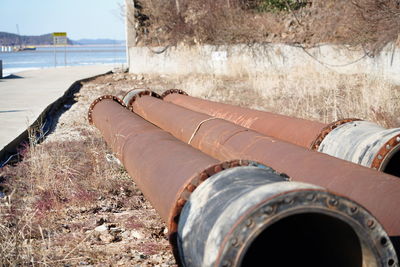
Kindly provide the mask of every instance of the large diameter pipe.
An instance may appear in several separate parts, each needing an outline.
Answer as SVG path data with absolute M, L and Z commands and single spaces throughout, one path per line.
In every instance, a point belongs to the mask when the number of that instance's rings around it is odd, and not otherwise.
M 333 258 L 326 261 L 333 266 L 396 266 L 398 261 L 389 238 L 377 220 L 362 207 L 355 202 L 328 192 L 323 188 L 306 184 L 288 181 L 287 176 L 282 175 L 267 167 L 248 161 L 239 161 L 220 163 L 183 143 L 178 141 L 170 135 L 128 111 L 121 104 L 120 100 L 111 96 L 104 96 L 95 101 L 89 110 L 89 121 L 99 129 L 108 143 L 146 196 L 151 202 L 165 221 L 169 222 L 170 239 L 174 247 L 177 260 L 185 266 L 245 266 L 259 261 L 264 255 L 276 261 L 278 256 L 274 250 L 264 251 L 280 240 L 285 243 L 287 252 L 301 256 L 297 261 L 311 266 L 320 266 L 314 255 L 318 254 L 322 261 L 329 255 Z M 312 248 L 312 253 L 300 250 L 297 245 Z M 288 261 L 280 266 L 290 266 Z M 247 168 L 239 165 L 252 165 Z M 178 222 L 178 234 L 175 228 Z M 271 232 L 276 234 L 270 237 Z
M 333 156 L 385 172 L 400 177 L 399 159 L 400 157 L 400 128 L 390 129 L 386 129 L 376 124 L 369 122 L 362 122 L 356 119 L 345 119 L 327 124 L 291 117 L 263 111 L 259 111 L 221 103 L 214 102 L 188 96 L 182 90 L 168 90 L 163 94 L 164 100 L 184 107 L 199 112 L 205 113 L 211 116 L 222 118 L 242 126 L 272 137 Z M 374 150 L 369 148 L 374 146 Z
M 177 138 L 187 143 L 209 155 L 220 160 L 226 160 L 238 158 L 244 158 L 260 162 L 275 169 L 279 172 L 288 174 L 295 181 L 305 182 L 318 185 L 345 196 L 363 205 L 377 217 L 391 236 L 395 239 L 400 237 L 400 185 L 400 180 L 396 177 L 320 153 L 308 150 L 304 148 L 266 136 L 256 132 L 221 119 L 215 118 L 205 114 L 192 111 L 176 105 L 148 96 L 143 96 L 136 99 L 130 108 L 136 113 L 152 123 L 169 132 Z
M 216 165 L 218 161 L 202 153 L 179 141 L 169 134 L 130 112 L 119 103 L 114 102 L 113 97 L 107 96 L 103 96 L 94 102 L 89 112 L 89 121 L 97 127 L 100 131 L 105 140 L 125 167 L 128 172 L 149 200 L 165 222 L 169 223 L 169 229 L 171 230 L 173 223 L 172 213 L 186 185 L 190 183 L 192 176 L 205 170 L 210 166 Z
M 370 220 L 375 221 L 366 210 L 348 199 L 330 193 L 319 187 L 301 183 L 284 181 L 276 172 L 269 168 L 249 167 L 238 167 L 219 172 L 200 185 L 192 194 L 182 210 L 178 230 L 178 244 L 183 266 L 257 266 L 261 265 L 276 266 L 342 267 L 393 266 L 398 264 L 393 248 L 379 224 L 372 230 L 366 222 Z
M 307 148 L 312 148 L 319 139 L 333 128 L 352 119 L 345 120 L 336 122 L 331 125 L 313 121 L 278 114 L 270 112 L 255 110 L 237 106 L 221 103 L 205 100 L 198 98 L 189 96 L 182 90 L 171 89 L 162 94 L 163 100 L 167 101 L 194 111 L 204 113 L 211 116 L 224 119 L 239 125 L 256 131 L 272 137 Z
M 168 226 L 171 244 L 176 248 L 176 230 L 180 212 L 189 195 L 199 184 L 210 176 L 222 170 L 241 165 L 248 165 L 249 161 L 232 161 L 221 163 L 215 159 L 179 141 L 168 133 L 148 122 L 126 109 L 122 101 L 114 96 L 106 95 L 95 100 L 89 108 L 88 117 L 89 122 L 98 128 L 107 143 L 146 197 L 151 203 Z

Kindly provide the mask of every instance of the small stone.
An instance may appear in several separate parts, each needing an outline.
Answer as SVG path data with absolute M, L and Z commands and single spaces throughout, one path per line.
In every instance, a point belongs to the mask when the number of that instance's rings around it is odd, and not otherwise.
M 128 229 L 128 231 L 125 231 L 122 233 L 121 234 L 122 239 L 128 240 L 131 239 L 131 233 Z
M 138 231 L 134 230 L 131 231 L 131 236 L 134 238 L 138 239 L 142 239 L 145 238 L 144 234 Z
M 99 236 L 100 240 L 106 243 L 112 243 L 115 239 L 116 238 L 107 231 L 103 231 L 105 232 L 101 232 L 103 233 Z
M 99 226 L 100 226 L 107 222 L 107 219 L 106 219 L 102 217 L 101 219 L 100 217 L 100 219 L 96 221 L 96 225 Z
M 98 232 L 101 232 L 109 230 L 108 229 L 108 227 L 107 226 L 103 224 L 104 225 L 101 225 L 95 228 L 94 230 Z

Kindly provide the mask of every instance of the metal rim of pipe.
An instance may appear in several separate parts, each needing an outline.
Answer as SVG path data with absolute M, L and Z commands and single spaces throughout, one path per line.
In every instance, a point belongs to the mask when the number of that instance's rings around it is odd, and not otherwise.
M 180 89 L 169 89 L 165 91 L 161 94 L 161 97 L 162 99 L 166 97 L 167 95 L 174 94 L 179 94 L 189 96 L 187 95 L 189 94 L 184 91 Z
M 90 125 L 93 125 L 93 120 L 92 118 L 93 110 L 96 104 L 97 104 L 103 100 L 108 99 L 112 100 L 118 103 L 124 107 L 126 107 L 126 106 L 122 99 L 119 98 L 115 96 L 111 95 L 103 95 L 94 100 L 91 104 L 88 111 L 88 121 Z
M 362 121 L 354 121 L 343 124 L 332 130 L 321 143 L 318 151 L 324 153 L 340 158 L 357 163 L 370 168 L 400 177 L 400 168 L 397 163 L 400 157 L 400 128 L 387 129 L 372 122 Z
M 125 105 L 128 106 L 134 97 L 138 94 L 144 92 L 150 92 L 150 95 L 161 99 L 161 96 L 158 94 L 154 92 L 147 88 L 136 88 L 129 90 L 124 96 L 122 99 Z
M 318 151 L 319 148 L 324 139 L 335 129 L 340 126 L 347 123 L 357 121 L 361 121 L 361 119 L 355 118 L 344 118 L 346 119 L 341 119 L 333 122 L 327 125 L 314 140 L 310 147 L 310 150 Z
M 160 95 L 150 90 L 139 90 L 135 91 L 135 88 L 130 95 L 125 97 L 124 99 L 125 101 L 123 102 L 127 104 L 125 106 L 129 108 L 136 99 L 137 98 L 142 96 L 147 95 L 157 98 L 161 99 Z
M 223 171 L 226 170 L 238 167 L 251 166 L 263 166 L 263 165 L 254 161 L 244 160 L 233 160 L 229 161 L 224 161 L 211 166 L 210 166 L 201 172 L 194 175 L 189 179 L 187 183 L 182 186 L 178 193 L 176 198 L 174 207 L 171 208 L 168 222 L 169 239 L 173 249 L 173 253 L 176 259 L 180 258 L 178 250 L 178 232 L 179 222 L 182 210 L 186 204 L 191 195 L 203 182 L 207 180 L 214 175 Z
M 331 193 L 320 187 L 302 183 L 285 181 L 274 171 L 267 167 L 238 167 L 217 173 L 200 185 L 192 194 L 182 211 L 178 232 L 178 244 L 181 260 L 185 266 L 253 266 L 260 263 L 260 260 L 267 258 L 271 266 L 345 266 L 349 267 L 374 266 L 397 266 L 396 254 L 389 238 L 380 224 L 367 210 L 351 200 Z M 309 257 L 298 259 L 281 259 L 285 254 L 289 257 L 304 256 L 303 253 Z M 331 259 L 321 258 L 330 255 Z M 319 260 L 312 259 L 311 254 Z M 230 193 L 228 187 L 233 188 Z

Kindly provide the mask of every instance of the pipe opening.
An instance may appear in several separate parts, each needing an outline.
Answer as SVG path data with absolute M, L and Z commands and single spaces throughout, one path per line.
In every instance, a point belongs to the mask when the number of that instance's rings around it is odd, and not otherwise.
M 337 218 L 323 214 L 313 213 L 300 214 L 292 215 L 282 219 L 268 227 L 264 231 L 260 233 L 248 248 L 241 262 L 241 266 L 256 266 L 263 262 L 267 262 L 269 266 L 296 266 L 321 267 L 319 266 L 334 267 L 338 266 L 345 267 L 354 267 L 363 266 L 363 252 L 357 233 L 348 224 Z
M 388 154 L 385 160 L 384 165 L 384 166 L 382 169 L 383 172 L 399 177 L 400 177 L 400 145 L 399 145 L 394 149 L 393 149 L 389 155 Z

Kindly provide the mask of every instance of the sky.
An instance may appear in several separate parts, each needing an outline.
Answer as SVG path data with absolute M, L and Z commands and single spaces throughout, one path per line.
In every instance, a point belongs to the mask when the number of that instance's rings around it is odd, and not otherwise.
M 18 23 L 20 35 L 40 35 L 55 32 L 67 32 L 68 38 L 75 40 L 86 38 L 92 39 L 103 38 L 125 40 L 125 24 L 121 7 L 124 3 L 124 0 L 0 0 L 0 31 L 13 33 L 17 33 L 17 25 Z

